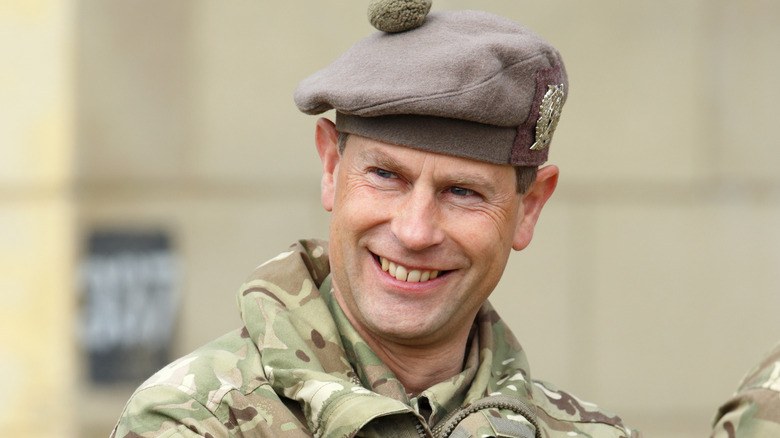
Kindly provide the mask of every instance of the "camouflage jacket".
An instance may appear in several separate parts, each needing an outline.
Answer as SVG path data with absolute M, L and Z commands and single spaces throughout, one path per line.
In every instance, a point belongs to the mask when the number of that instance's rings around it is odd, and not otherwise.
M 130 399 L 111 437 L 300 437 L 305 436 L 328 437 L 549 437 L 639 437 L 624 426 L 619 418 L 550 385 L 531 380 L 527 362 L 520 345 L 487 302 L 479 312 L 469 345 L 462 373 L 433 386 L 416 397 L 409 397 L 393 374 L 357 334 L 331 295 L 327 246 L 324 241 L 302 241 L 258 268 L 239 291 L 238 301 L 245 327 L 218 339 L 167 366 L 142 385 Z
M 757 437 L 780 437 L 780 343 L 772 351 L 743 378 L 735 395 L 720 407 L 714 421 L 713 438 Z

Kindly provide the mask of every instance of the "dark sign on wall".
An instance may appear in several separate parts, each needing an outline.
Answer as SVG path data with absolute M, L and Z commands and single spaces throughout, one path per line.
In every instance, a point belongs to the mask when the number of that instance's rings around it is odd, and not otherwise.
M 118 232 L 95 232 L 89 237 L 86 256 L 83 262 L 81 273 L 83 295 L 82 304 L 81 338 L 88 355 L 91 380 L 96 383 L 137 382 L 149 376 L 169 361 L 169 346 L 175 322 L 177 301 L 176 296 L 177 269 L 169 238 L 163 233 Z

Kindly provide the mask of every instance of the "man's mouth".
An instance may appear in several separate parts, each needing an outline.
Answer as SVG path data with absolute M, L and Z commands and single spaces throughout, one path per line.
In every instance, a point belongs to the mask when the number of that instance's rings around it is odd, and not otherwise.
M 389 275 L 400 281 L 411 282 L 423 282 L 435 279 L 440 275 L 440 271 L 436 270 L 424 270 L 410 269 L 378 255 L 378 260 L 381 265 L 382 270 L 389 273 Z

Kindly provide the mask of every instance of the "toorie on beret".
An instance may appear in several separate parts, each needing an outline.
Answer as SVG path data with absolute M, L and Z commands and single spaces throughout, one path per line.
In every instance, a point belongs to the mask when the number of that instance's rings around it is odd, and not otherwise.
M 441 11 L 429 13 L 419 27 L 399 32 L 375 32 L 354 45 L 328 66 L 303 80 L 295 90 L 295 103 L 306 114 L 319 114 L 335 108 L 337 130 L 408 147 L 495 163 L 519 166 L 537 166 L 547 161 L 548 147 L 568 91 L 568 80 L 561 56 L 553 46 L 526 28 L 506 18 L 480 11 Z

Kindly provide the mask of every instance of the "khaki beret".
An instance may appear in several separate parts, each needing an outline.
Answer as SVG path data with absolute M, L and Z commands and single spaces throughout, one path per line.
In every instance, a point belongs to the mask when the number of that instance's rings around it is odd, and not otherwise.
M 335 108 L 337 130 L 408 147 L 495 163 L 522 166 L 538 166 L 547 160 L 548 146 L 568 90 L 567 76 L 560 54 L 553 46 L 526 28 L 506 18 L 480 11 L 441 11 L 429 13 L 420 27 L 396 33 L 377 32 L 358 42 L 325 68 L 304 79 L 295 90 L 295 102 L 301 111 L 308 114 L 319 114 Z

